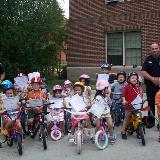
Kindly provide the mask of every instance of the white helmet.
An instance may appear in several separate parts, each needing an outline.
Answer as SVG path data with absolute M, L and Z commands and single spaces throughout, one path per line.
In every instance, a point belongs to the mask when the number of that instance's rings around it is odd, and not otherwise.
M 109 82 L 105 80 L 98 80 L 96 84 L 96 90 L 103 90 L 107 87 L 109 87 Z

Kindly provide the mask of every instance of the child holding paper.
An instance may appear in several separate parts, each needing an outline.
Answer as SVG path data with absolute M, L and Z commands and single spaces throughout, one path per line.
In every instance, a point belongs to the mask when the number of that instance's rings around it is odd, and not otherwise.
M 53 91 L 53 96 L 48 100 L 52 103 L 53 102 L 55 103 L 49 106 L 50 113 L 47 116 L 47 121 L 50 122 L 51 122 L 53 118 L 51 117 L 58 116 L 60 123 L 59 121 L 59 126 L 62 132 L 62 138 L 64 135 L 64 110 L 62 94 L 62 87 L 59 85 L 54 85 L 52 89 Z
M 110 139 L 109 137 L 111 144 L 114 144 L 115 142 L 114 132 L 114 128 L 110 112 L 110 108 L 111 100 L 108 93 L 108 96 L 106 93 L 108 92 L 109 93 L 108 89 L 109 85 L 109 82 L 108 82 L 104 80 L 99 80 L 96 84 L 96 90 L 95 101 L 99 102 L 100 103 L 105 106 L 105 108 L 103 114 L 104 116 L 105 114 L 106 122 L 107 122 L 110 135 Z M 98 117 L 96 120 L 96 131 L 98 131 L 100 126 L 100 120 Z
M 139 86 L 138 81 L 138 74 L 136 72 L 132 72 L 128 74 L 128 78 L 127 80 L 128 84 L 124 87 L 122 94 L 122 98 L 123 102 L 122 102 L 124 106 L 125 110 L 125 118 L 123 122 L 121 135 L 122 137 L 122 139 L 127 139 L 126 130 L 126 128 L 129 122 L 131 115 L 133 109 L 132 102 L 136 100 L 138 96 L 141 100 L 142 102 L 143 98 L 143 92 L 141 87 Z M 136 105 L 137 108 L 140 105 L 141 108 L 142 104 L 138 102 L 135 103 L 139 105 Z M 140 136 L 139 133 L 137 131 L 137 137 L 139 140 Z
M 84 93 L 84 84 L 81 82 L 76 82 L 73 87 L 74 89 L 74 93 L 75 97 L 77 94 L 77 96 L 79 99 L 79 100 L 84 102 L 83 91 Z M 72 124 L 71 133 L 70 141 L 74 141 L 74 133 L 78 123 L 77 120 L 72 117 L 71 120 Z M 76 108 L 75 109 L 76 105 L 75 106 L 71 106 L 73 107 L 72 110 L 74 112 L 79 112 L 83 111 L 82 112 L 87 110 L 87 108 L 84 108 L 88 106 L 85 104 L 85 105 L 86 106 L 82 109 Z M 91 126 L 90 120 L 88 115 L 87 115 L 83 118 L 85 118 L 87 125 L 88 128 L 92 127 Z M 78 103 L 77 106 L 78 108 Z M 74 96 L 73 97 L 74 99 Z
M 7 100 L 7 98 L 14 97 L 13 86 L 13 84 L 8 80 L 6 80 L 2 82 L 3 91 L 5 95 L 6 96 L 1 99 L 0 98 L 0 102 L 2 105 L 3 106 L 4 99 L 5 100 Z M 9 133 L 11 126 L 12 128 L 13 123 L 11 119 L 6 115 L 4 115 L 3 118 L 3 128 L 2 132 L 4 136 L 7 136 Z M 15 110 L 19 109 L 18 104 L 19 106 L 18 100 L 17 98 L 17 104 L 16 108 L 5 108 L 5 106 L 2 108 L 0 109 L 3 109 L 7 111 L 11 110 Z M 19 120 L 16 121 L 17 125 L 17 130 L 22 133 L 22 129 L 21 124 Z

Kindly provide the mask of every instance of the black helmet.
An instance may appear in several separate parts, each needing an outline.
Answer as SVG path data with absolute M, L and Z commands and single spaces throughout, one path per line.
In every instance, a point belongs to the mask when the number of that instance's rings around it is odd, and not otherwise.
M 117 78 L 118 80 L 119 75 L 123 75 L 125 78 L 126 80 L 126 72 L 124 71 L 119 71 L 117 74 Z
M 128 81 L 130 77 L 135 76 L 137 76 L 137 81 L 138 79 L 138 74 L 135 72 L 132 72 L 128 73 L 128 76 L 127 81 Z

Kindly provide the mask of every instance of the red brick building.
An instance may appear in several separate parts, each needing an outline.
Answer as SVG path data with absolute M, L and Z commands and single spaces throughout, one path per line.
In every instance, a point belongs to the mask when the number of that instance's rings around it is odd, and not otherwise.
M 68 68 L 68 75 L 72 77 L 78 75 L 82 72 L 88 72 L 94 74 L 97 70 L 97 68 L 101 63 L 106 62 L 111 63 L 115 66 L 120 66 L 124 65 L 129 66 L 136 63 L 140 67 L 145 58 L 149 53 L 150 45 L 154 42 L 160 42 L 160 0 L 70 0 L 70 15 L 68 27 L 69 27 L 68 48 L 67 58 Z

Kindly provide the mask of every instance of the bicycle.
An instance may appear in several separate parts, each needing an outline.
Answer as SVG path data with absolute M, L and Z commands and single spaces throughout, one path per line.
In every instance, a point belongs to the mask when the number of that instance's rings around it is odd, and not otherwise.
M 17 125 L 17 121 L 21 120 L 20 119 L 20 111 L 18 111 L 14 109 L 15 110 L 4 111 L 6 110 L 2 111 L 2 113 L 1 114 L 6 116 L 11 119 L 13 123 L 9 131 L 9 134 L 5 136 L 5 140 L 2 142 L 0 142 L 0 147 L 2 147 L 2 144 L 7 142 L 7 145 L 11 147 L 11 145 L 12 147 L 14 142 L 17 146 L 19 155 L 22 155 L 23 154 L 22 145 L 22 139 L 23 135 L 19 130 L 18 132 Z
M 115 95 L 113 99 L 113 101 L 111 109 L 111 113 L 113 121 L 113 123 L 115 126 L 119 126 L 122 121 L 123 121 L 125 116 L 125 112 L 122 104 L 121 97 L 121 93 L 116 93 L 112 92 L 112 95 Z
M 77 146 L 77 154 L 81 154 L 82 150 L 82 145 L 84 141 L 85 130 L 85 126 L 84 123 L 86 119 L 86 115 L 90 112 L 72 112 L 65 109 L 65 111 L 73 115 L 73 118 L 78 121 L 78 125 L 76 129 L 75 128 L 74 138 L 74 142 Z
M 145 126 L 143 122 L 142 121 L 142 111 L 150 111 L 151 113 L 150 108 L 149 106 L 143 107 L 143 105 L 145 101 L 142 104 L 141 102 L 142 108 L 138 109 L 133 109 L 131 114 L 131 118 L 129 123 L 126 129 L 126 132 L 130 135 L 131 135 L 135 132 L 137 132 L 137 136 L 140 136 L 138 137 L 137 138 L 141 139 L 142 145 L 145 146 L 146 144 L 144 135 L 145 133 Z M 140 105 L 138 104 L 133 104 L 136 105 Z

